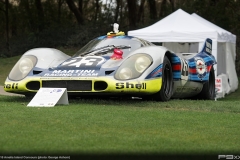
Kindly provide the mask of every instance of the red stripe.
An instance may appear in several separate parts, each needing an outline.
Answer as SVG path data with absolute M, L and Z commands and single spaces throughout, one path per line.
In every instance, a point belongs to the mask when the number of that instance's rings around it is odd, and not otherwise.
M 189 72 L 193 74 L 197 73 L 196 68 L 189 68 Z
M 180 64 L 176 64 L 172 66 L 172 69 L 175 70 L 181 70 L 181 65 Z
M 207 66 L 207 69 L 209 73 L 210 71 L 212 66 L 210 65 L 211 66 Z
M 176 71 L 177 70 L 181 70 L 181 65 L 180 64 L 176 64 L 172 66 L 172 69 Z M 189 68 L 189 72 L 192 73 L 197 73 L 196 68 Z M 210 72 L 212 66 L 210 65 L 211 66 L 207 66 L 207 72 Z

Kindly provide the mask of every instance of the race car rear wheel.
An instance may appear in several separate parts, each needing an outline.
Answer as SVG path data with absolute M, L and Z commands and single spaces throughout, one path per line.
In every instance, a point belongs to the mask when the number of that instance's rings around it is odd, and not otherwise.
M 199 94 L 199 96 L 198 94 L 199 99 L 211 100 L 215 99 L 215 76 L 213 66 L 210 71 L 209 79 L 203 86 L 202 90 Z
M 160 91 L 153 95 L 154 100 L 161 101 L 167 101 L 171 98 L 173 89 L 173 77 L 171 64 L 168 58 L 165 55 L 162 68 L 162 85 Z

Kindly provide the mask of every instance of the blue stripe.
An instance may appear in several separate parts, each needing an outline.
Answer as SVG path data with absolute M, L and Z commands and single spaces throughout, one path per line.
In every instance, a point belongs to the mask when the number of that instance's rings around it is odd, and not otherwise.
M 163 76 L 162 75 L 162 65 L 164 64 L 161 64 L 153 70 L 146 78 L 147 79 L 159 77 Z

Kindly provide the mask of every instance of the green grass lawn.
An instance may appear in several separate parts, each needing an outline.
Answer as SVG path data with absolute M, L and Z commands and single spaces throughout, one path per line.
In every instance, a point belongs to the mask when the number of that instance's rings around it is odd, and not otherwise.
M 240 107 L 238 99 L 230 101 L 226 100 L 212 101 L 174 100 L 165 103 L 136 100 L 119 100 L 77 99 L 68 101 L 70 104 L 66 106 L 61 105 L 50 108 L 36 107 L 26 107 L 30 100 L 20 97 L 14 97 L 0 96 L 0 115 L 1 119 L 0 136 L 0 151 L 6 153 L 63 153 L 134 153 L 167 154 L 171 153 L 178 154 L 197 154 L 204 153 L 209 154 L 213 153 L 218 154 L 240 153 L 240 135 L 239 131 L 240 117 Z
M 44 154 L 57 153 L 76 154 L 103 154 L 107 153 L 128 154 L 216 154 L 216 160 L 218 154 L 240 154 L 240 90 L 216 101 L 184 100 L 171 100 L 168 102 L 162 102 L 135 100 L 119 99 L 69 99 L 69 105 L 60 105 L 53 107 L 26 107 L 30 100 L 24 97 L 6 96 L 0 96 L 0 153 L 9 154 L 32 154 L 39 153 Z M 1 75 L 8 74 L 9 66 L 14 64 L 20 57 L 12 57 L 14 58 L 0 59 L 1 73 L 0 85 L 5 82 Z

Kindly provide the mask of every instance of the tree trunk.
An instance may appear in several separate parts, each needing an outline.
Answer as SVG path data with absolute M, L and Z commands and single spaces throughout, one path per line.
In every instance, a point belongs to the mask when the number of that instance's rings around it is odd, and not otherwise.
M 175 1 L 173 0 L 169 0 L 171 5 L 171 9 L 173 13 L 175 10 Z
M 162 0 L 162 1 L 160 5 L 159 18 L 162 19 L 160 18 L 164 17 L 164 10 L 166 7 L 166 0 Z
M 96 22 L 98 18 L 99 10 L 100 6 L 99 5 L 99 0 L 95 0 L 95 9 L 96 7 L 94 19 L 95 21 Z
M 127 0 L 128 8 L 129 25 L 129 29 L 132 30 L 132 29 L 136 29 L 136 0 Z
M 9 53 L 11 57 L 12 56 L 10 52 L 9 37 L 9 10 L 8 12 L 9 6 L 9 0 L 5 0 L 5 11 L 6 25 L 6 46 L 8 53 L 8 55 Z
M 155 0 L 148 0 L 150 13 L 150 19 L 155 20 L 157 19 L 157 15 L 156 4 Z
M 141 2 L 138 13 L 137 21 L 138 23 L 141 22 L 143 23 L 144 19 L 143 15 L 144 17 L 144 8 L 145 0 L 141 0 Z
M 42 5 L 41 0 L 35 0 L 35 5 L 37 9 L 38 21 L 38 30 L 41 31 L 43 30 L 45 26 L 44 17 L 44 13 Z
M 31 32 L 32 31 L 33 31 L 35 27 L 34 28 L 34 23 L 31 11 L 30 12 L 29 1 L 27 0 L 21 0 L 20 3 L 21 4 L 22 4 L 26 12 L 28 23 L 27 27 L 28 25 Z
M 114 22 L 117 23 L 118 23 L 119 10 L 120 8 L 121 0 L 116 0 L 117 4 L 115 12 Z
M 58 18 L 57 22 L 60 23 L 61 21 L 61 8 L 64 1 L 63 0 L 59 0 L 57 1 L 58 5 L 58 17 L 56 18 Z
M 69 8 L 73 14 L 74 14 L 79 25 L 80 25 L 84 24 L 84 20 L 83 16 L 78 9 L 75 4 L 73 0 L 66 0 L 67 3 Z
M 82 13 L 83 15 L 83 0 L 78 0 L 78 9 L 81 15 Z

